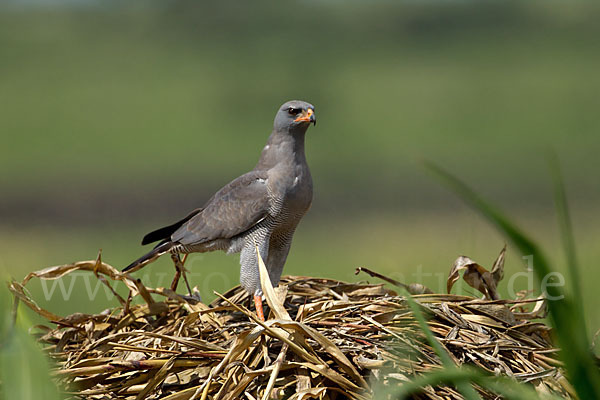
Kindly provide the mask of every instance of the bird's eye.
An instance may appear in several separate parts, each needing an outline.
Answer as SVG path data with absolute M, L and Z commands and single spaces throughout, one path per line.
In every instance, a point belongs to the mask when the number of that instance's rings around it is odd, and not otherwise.
M 288 113 L 292 115 L 296 115 L 300 113 L 302 109 L 291 107 L 288 108 Z

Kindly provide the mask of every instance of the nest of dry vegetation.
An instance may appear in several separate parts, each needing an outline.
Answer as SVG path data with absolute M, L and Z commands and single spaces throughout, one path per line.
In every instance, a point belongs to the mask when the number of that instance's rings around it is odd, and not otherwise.
M 405 299 L 382 284 L 347 283 L 329 279 L 289 276 L 283 278 L 277 291 L 267 290 L 267 322 L 258 321 L 250 309 L 250 297 L 238 286 L 221 295 L 209 305 L 179 295 L 169 289 L 145 287 L 138 281 L 97 260 L 48 268 L 31 274 L 21 283 L 14 281 L 9 286 L 17 298 L 53 324 L 36 333 L 47 354 L 56 362 L 55 378 L 63 390 L 75 398 L 92 399 L 257 399 L 278 398 L 301 399 L 369 399 L 379 390 L 392 389 L 426 372 L 441 368 L 441 362 L 421 331 Z M 409 288 L 413 292 L 424 292 L 413 297 L 427 316 L 429 327 L 457 364 L 471 364 L 490 372 L 530 383 L 541 393 L 554 393 L 570 399 L 570 387 L 563 374 L 546 325 L 531 320 L 540 317 L 541 306 L 525 312 L 540 301 L 536 300 L 495 300 L 491 285 L 498 276 L 464 260 L 451 272 L 450 286 L 458 270 L 465 269 L 465 281 L 480 273 L 488 299 L 446 294 L 433 294 L 418 284 Z M 81 269 L 89 271 L 110 287 L 114 280 L 124 281 L 131 291 L 127 300 L 114 293 L 122 305 L 93 315 L 76 314 L 63 318 L 37 306 L 24 287 L 31 278 L 55 279 Z M 445 386 L 427 386 L 414 399 L 462 399 L 456 389 Z M 497 399 L 497 395 L 475 386 L 483 399 Z M 144 301 L 134 304 L 137 296 Z

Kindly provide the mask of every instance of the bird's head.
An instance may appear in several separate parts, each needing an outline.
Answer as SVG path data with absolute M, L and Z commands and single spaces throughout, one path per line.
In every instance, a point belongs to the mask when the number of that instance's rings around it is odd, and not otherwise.
M 298 131 L 305 132 L 311 122 L 316 125 L 316 118 L 313 105 L 303 101 L 293 100 L 285 103 L 280 107 L 275 117 L 274 124 L 275 130 L 282 132 L 291 132 Z

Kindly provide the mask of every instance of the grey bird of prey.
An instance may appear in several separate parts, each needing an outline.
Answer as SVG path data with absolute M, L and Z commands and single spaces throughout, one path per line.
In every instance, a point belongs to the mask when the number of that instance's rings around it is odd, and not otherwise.
M 275 116 L 273 129 L 254 169 L 227 184 L 209 199 L 203 207 L 195 210 L 178 222 L 147 234 L 142 241 L 142 245 L 159 241 L 154 249 L 129 265 L 123 271 L 134 272 L 166 253 L 172 253 L 177 266 L 180 254 L 221 250 L 230 253 L 240 253 L 240 281 L 243 288 L 253 296 L 259 317 L 264 320 L 262 309 L 262 296 L 256 247 L 265 262 L 271 282 L 275 285 L 279 282 L 296 227 L 311 205 L 313 192 L 312 178 L 305 157 L 305 135 L 310 123 L 317 124 L 313 105 L 303 101 L 293 100 L 282 105 Z

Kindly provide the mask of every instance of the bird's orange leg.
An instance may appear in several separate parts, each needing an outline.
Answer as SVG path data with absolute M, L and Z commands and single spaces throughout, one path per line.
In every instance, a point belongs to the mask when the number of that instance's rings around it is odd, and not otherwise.
M 260 320 L 264 322 L 265 320 L 263 308 L 262 297 L 258 295 L 254 295 L 254 301 L 257 315 Z

